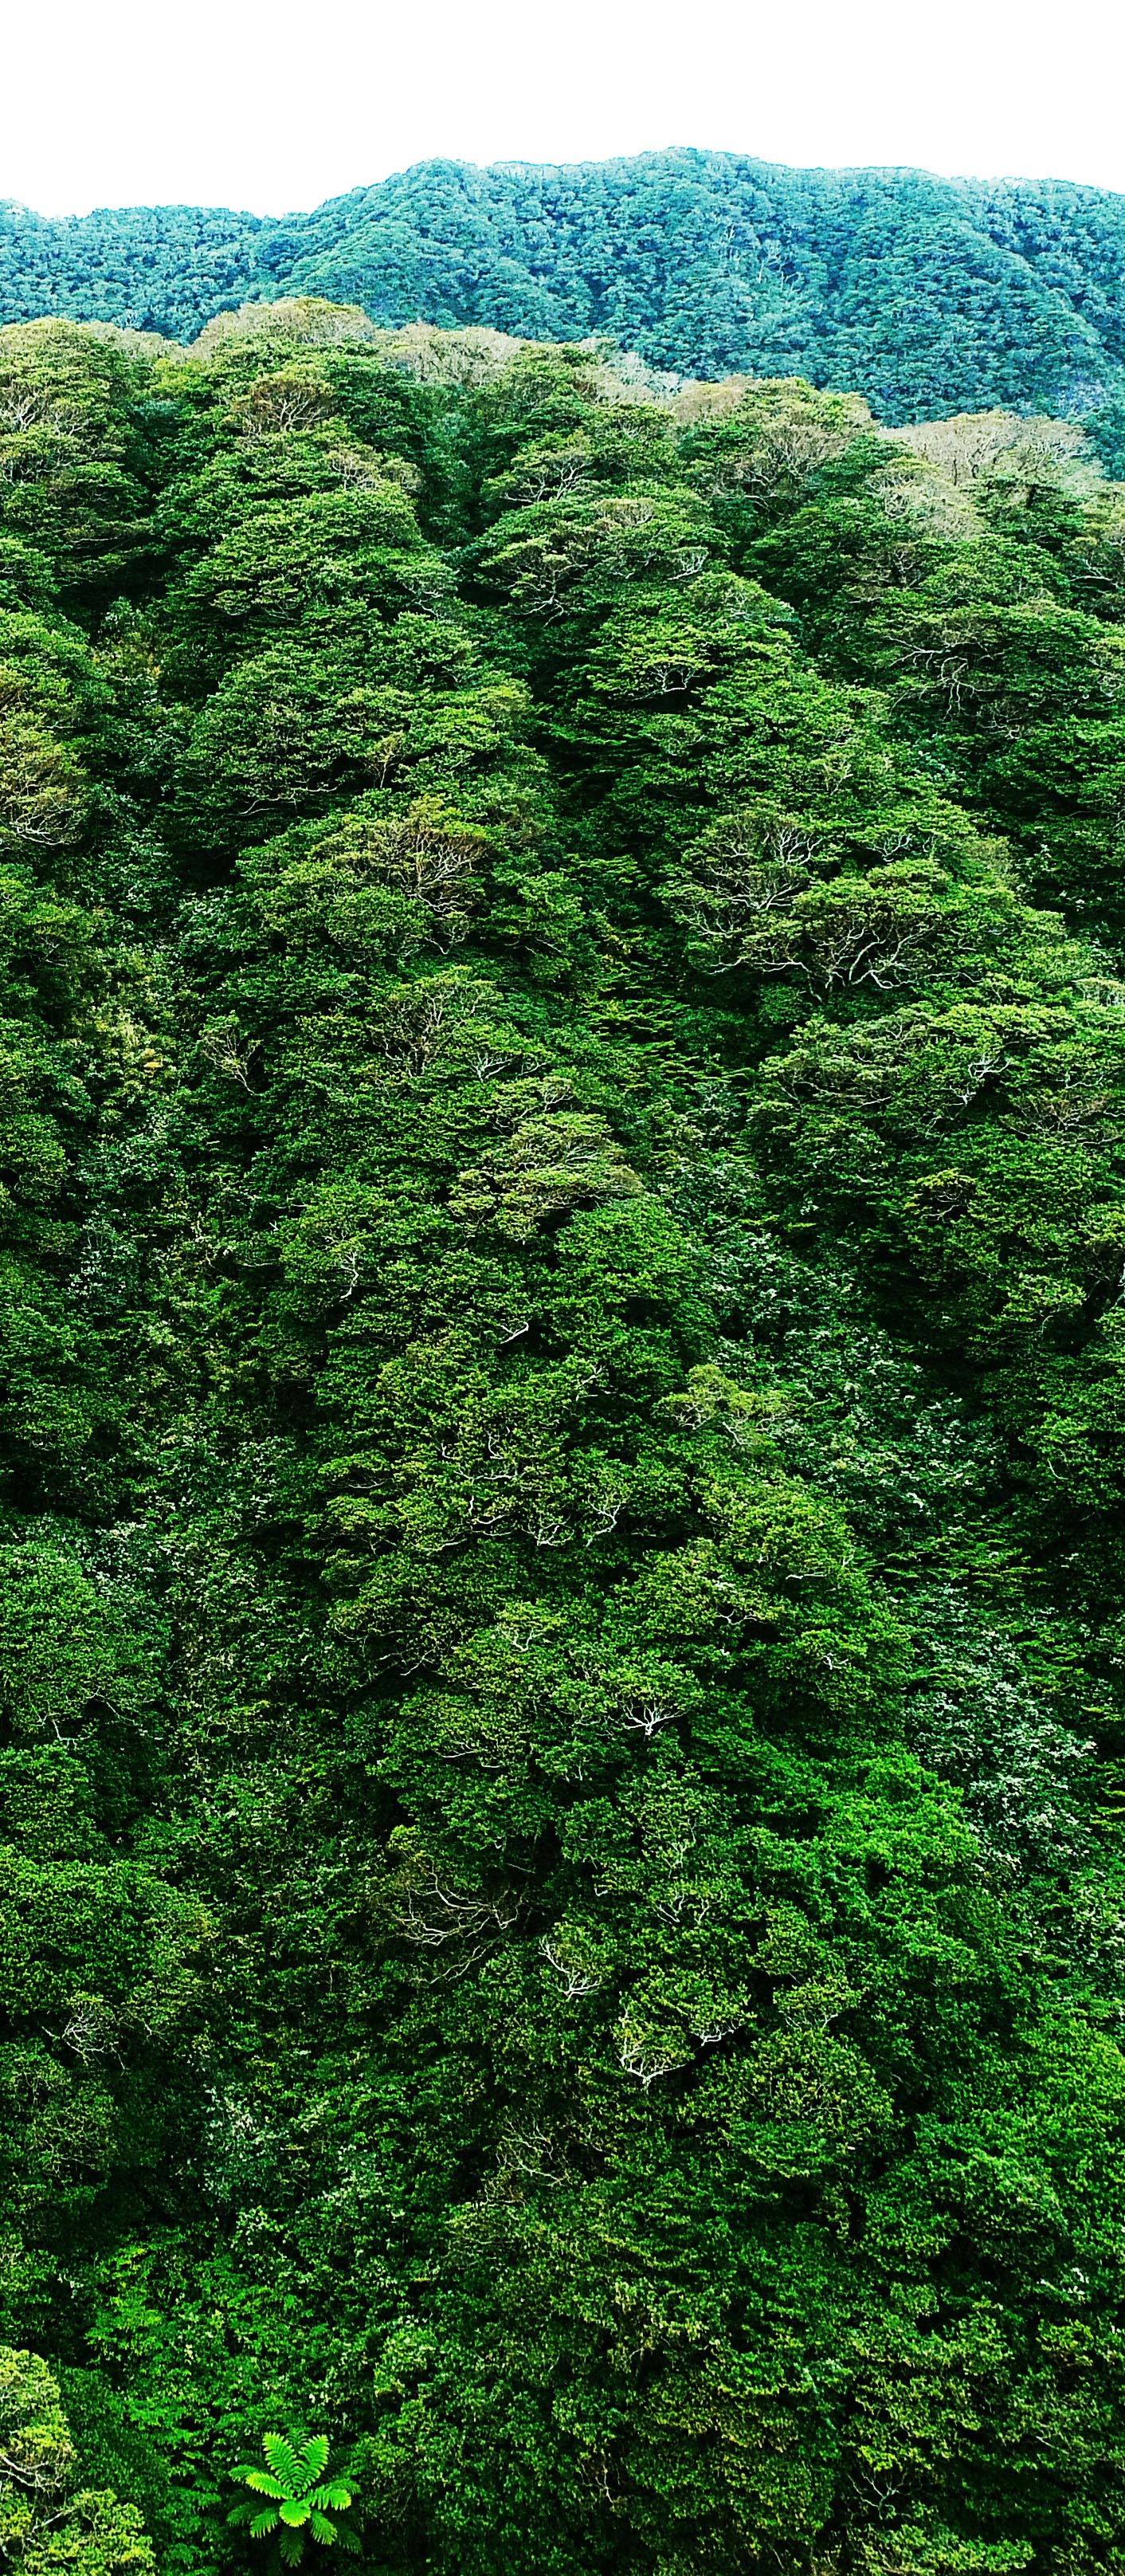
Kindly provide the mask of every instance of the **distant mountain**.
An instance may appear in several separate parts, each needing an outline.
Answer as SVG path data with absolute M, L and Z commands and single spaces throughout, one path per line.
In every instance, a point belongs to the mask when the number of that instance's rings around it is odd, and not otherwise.
M 523 336 L 568 339 L 607 333 L 657 367 L 710 378 L 736 371 L 791 375 L 862 391 L 879 417 L 891 422 L 1001 405 L 1079 417 L 1125 401 L 1125 196 L 1062 182 L 952 180 L 910 170 L 797 170 L 727 153 L 679 149 L 572 167 L 432 161 L 276 222 L 222 209 L 135 208 L 50 220 L 10 203 L 0 208 L 0 319 L 12 322 L 51 312 L 192 338 L 215 313 L 248 299 L 307 293 L 361 304 L 376 322 L 486 323 Z

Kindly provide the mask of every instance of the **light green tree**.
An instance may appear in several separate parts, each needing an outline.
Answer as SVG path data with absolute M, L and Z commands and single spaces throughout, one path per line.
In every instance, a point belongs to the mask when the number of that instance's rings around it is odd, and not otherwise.
M 329 2443 L 324 2435 L 311 2438 L 298 2448 L 295 2439 L 272 2431 L 262 2437 L 266 2469 L 243 2463 L 231 2473 L 252 2492 L 233 2507 L 227 2521 L 247 2529 L 252 2538 L 275 2538 L 277 2560 L 286 2568 L 300 2565 L 308 2537 L 325 2546 L 338 2544 L 354 2554 L 360 2546 L 354 2532 L 338 2518 L 353 2505 L 352 2490 L 338 2473 L 328 2471 Z
M 71 2570 L 74 2576 L 155 2576 L 155 2558 L 136 2508 L 109 2492 L 79 2488 L 77 2456 L 62 2408 L 59 2387 L 43 2358 L 31 2352 L 0 2347 L 0 2560 L 30 2576 L 53 2576 L 54 2571 Z

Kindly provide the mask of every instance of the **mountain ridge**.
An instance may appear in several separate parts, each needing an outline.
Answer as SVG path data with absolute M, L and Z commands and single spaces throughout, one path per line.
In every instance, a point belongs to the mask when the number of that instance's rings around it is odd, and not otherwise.
M 51 313 L 192 339 L 218 313 L 246 301 L 306 293 L 360 306 L 380 325 L 481 323 L 534 340 L 610 336 L 654 366 L 694 376 L 795 374 L 862 392 L 886 423 L 999 406 L 1084 418 L 1125 403 L 1125 196 L 1068 181 L 949 179 L 915 169 L 803 170 L 735 154 L 680 148 L 576 165 L 428 160 L 303 212 L 272 219 L 219 207 L 101 208 L 86 216 L 47 218 L 9 202 L 0 206 L 0 320 L 8 324 Z

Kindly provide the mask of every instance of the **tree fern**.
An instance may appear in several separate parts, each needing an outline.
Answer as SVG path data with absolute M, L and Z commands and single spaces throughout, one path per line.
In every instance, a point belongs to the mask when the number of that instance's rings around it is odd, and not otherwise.
M 294 2437 L 269 2431 L 262 2438 L 265 2471 L 253 2463 L 241 2463 L 230 2474 L 250 2491 L 248 2498 L 240 2498 L 227 2516 L 229 2524 L 246 2529 L 251 2539 L 275 2539 L 274 2561 L 288 2568 L 300 2566 L 308 2536 L 324 2547 L 339 2545 L 354 2554 L 360 2546 L 352 2529 L 334 2517 L 348 2512 L 354 2502 L 351 2487 L 338 2471 L 327 2475 L 330 2445 L 326 2436 L 314 2436 L 299 2447 Z M 263 2506 L 252 2501 L 256 2497 L 269 2499 Z

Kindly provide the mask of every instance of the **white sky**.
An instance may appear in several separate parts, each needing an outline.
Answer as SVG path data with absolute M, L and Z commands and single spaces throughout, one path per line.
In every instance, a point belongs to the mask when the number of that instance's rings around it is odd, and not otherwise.
M 475 161 L 592 159 L 677 143 L 731 149 L 803 165 L 884 162 L 966 174 L 1056 175 L 1125 190 L 1125 0 L 1090 0 L 1063 10 L 1032 0 L 778 0 L 418 0 L 49 0 L 0 0 L 0 192 L 51 214 L 126 203 L 208 202 L 275 213 L 303 207 L 436 153 Z

